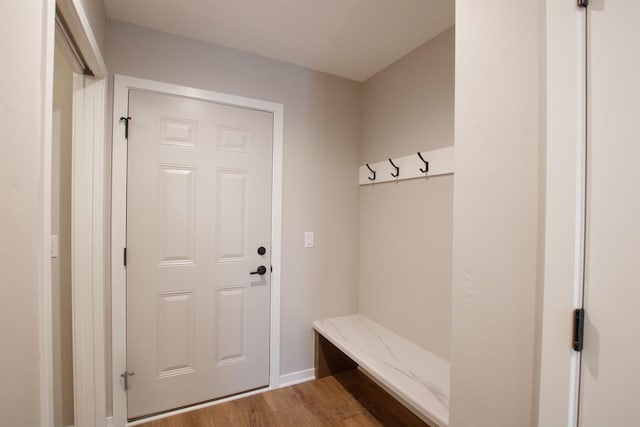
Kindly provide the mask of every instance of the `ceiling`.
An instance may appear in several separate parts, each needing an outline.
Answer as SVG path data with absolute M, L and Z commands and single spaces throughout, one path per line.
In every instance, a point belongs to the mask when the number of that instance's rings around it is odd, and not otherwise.
M 107 12 L 110 18 L 233 48 L 292 63 L 362 82 L 454 24 L 454 0 L 133 0 L 104 0 Z

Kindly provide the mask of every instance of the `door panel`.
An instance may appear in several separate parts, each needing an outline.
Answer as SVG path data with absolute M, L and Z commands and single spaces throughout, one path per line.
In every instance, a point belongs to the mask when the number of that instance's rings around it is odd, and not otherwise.
M 158 213 L 160 217 L 159 240 L 159 265 L 193 264 L 195 256 L 195 219 L 194 198 L 195 172 L 194 168 L 165 165 L 159 165 L 159 192 L 160 204 Z
M 185 98 L 139 91 L 129 91 L 129 115 L 127 211 L 127 370 L 136 374 L 129 379 L 128 418 L 135 418 L 266 386 L 269 382 L 269 327 L 270 275 L 250 275 L 259 265 L 270 266 L 270 251 L 261 256 L 256 252 L 259 246 L 271 247 L 272 114 Z
M 628 427 L 640 425 L 637 406 L 637 384 L 640 377 L 640 339 L 640 318 L 637 314 L 637 304 L 640 299 L 640 181 L 638 175 L 638 162 L 640 158 L 640 134 L 638 127 L 640 116 L 640 2 L 633 0 L 592 1 L 588 11 L 589 41 L 589 104 L 588 127 L 589 139 L 587 229 L 586 239 L 587 248 L 585 284 L 585 306 L 586 318 L 584 351 L 582 357 L 580 412 L 580 424 L 585 427 L 607 426 Z

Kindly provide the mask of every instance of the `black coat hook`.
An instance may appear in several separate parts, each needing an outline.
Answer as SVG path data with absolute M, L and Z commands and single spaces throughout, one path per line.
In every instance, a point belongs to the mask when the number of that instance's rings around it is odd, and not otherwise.
M 391 164 L 396 170 L 396 173 L 391 173 L 391 176 L 394 177 L 394 178 L 399 176 L 399 167 L 395 165 L 393 161 L 389 158 L 388 160 Z
M 124 117 L 124 116 L 120 118 L 120 122 L 124 121 L 125 125 L 125 139 L 129 140 L 128 139 L 128 134 L 129 122 L 131 119 L 131 117 Z
M 420 171 L 423 173 L 427 173 L 429 170 L 429 162 L 424 159 L 420 152 L 416 153 L 418 154 L 419 158 L 423 161 L 425 165 L 424 169 L 420 168 Z
M 373 175 L 372 177 L 368 177 L 368 178 L 370 181 L 374 181 L 376 178 L 376 171 L 373 170 L 369 165 L 370 164 L 366 164 L 367 168 L 370 170 Z

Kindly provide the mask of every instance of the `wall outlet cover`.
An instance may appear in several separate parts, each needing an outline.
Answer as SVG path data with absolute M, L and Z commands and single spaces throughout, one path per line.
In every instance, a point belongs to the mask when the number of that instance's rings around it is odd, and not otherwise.
M 305 232 L 304 237 L 304 247 L 307 248 L 313 248 L 314 246 L 314 232 Z
M 56 235 L 52 235 L 51 238 L 51 258 L 58 258 L 59 256 L 59 251 L 58 236 Z

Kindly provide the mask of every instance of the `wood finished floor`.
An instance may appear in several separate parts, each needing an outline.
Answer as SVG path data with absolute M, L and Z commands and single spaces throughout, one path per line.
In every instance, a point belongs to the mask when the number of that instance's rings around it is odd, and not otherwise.
M 362 373 L 355 369 L 344 373 L 252 396 L 145 424 L 144 427 L 217 427 L 272 426 L 276 427 L 321 426 L 364 427 L 377 426 L 428 426 L 411 412 L 392 398 Z

